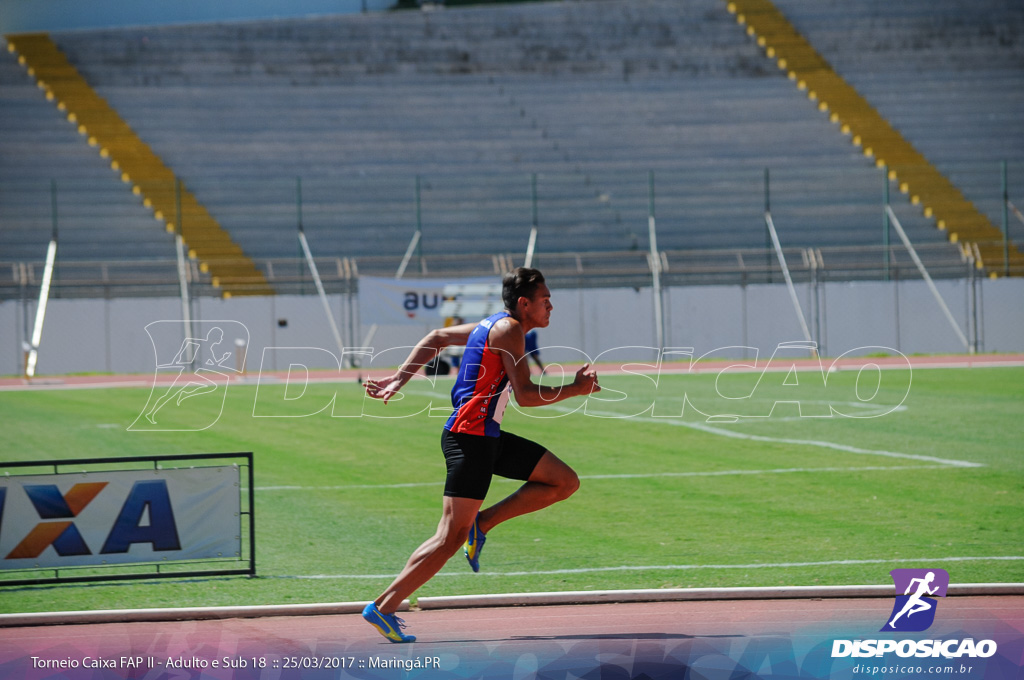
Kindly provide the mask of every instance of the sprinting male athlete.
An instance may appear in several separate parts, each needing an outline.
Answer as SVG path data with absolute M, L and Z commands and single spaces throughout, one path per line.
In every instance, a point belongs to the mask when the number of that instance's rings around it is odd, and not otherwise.
M 394 615 L 401 603 L 434 576 L 462 546 L 472 569 L 478 571 L 481 552 L 490 529 L 514 517 L 542 509 L 573 494 L 579 486 L 579 478 L 569 466 L 539 444 L 500 429 L 500 425 L 508 397 L 509 384 L 519 406 L 540 406 L 599 391 L 596 373 L 586 363 L 576 373 L 573 383 L 560 386 L 537 385 L 532 381 L 525 350 L 525 334 L 535 328 L 547 328 L 553 307 L 543 275 L 537 269 L 519 268 L 504 276 L 502 296 L 505 310 L 478 323 L 433 330 L 418 343 L 396 373 L 380 380 L 366 380 L 367 395 L 388 402 L 423 365 L 448 345 L 465 345 L 465 351 L 452 393 L 454 411 L 444 426 L 441 444 L 447 467 L 441 518 L 436 533 L 413 552 L 401 573 L 377 599 L 367 605 L 362 616 L 392 642 L 413 642 L 416 636 L 403 634 L 404 622 Z M 513 494 L 481 511 L 492 475 L 525 481 Z

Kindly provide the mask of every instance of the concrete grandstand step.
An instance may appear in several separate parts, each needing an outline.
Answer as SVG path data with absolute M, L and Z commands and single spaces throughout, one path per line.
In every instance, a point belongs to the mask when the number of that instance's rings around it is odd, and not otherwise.
M 401 255 L 416 225 L 415 176 L 422 177 L 420 214 L 426 251 L 523 249 L 531 218 L 530 175 L 538 173 L 539 248 L 550 250 L 646 248 L 647 170 L 655 170 L 659 240 L 674 247 L 764 247 L 763 169 L 771 167 L 773 203 L 783 237 L 805 244 L 876 245 L 880 239 L 881 171 L 773 66 L 735 24 L 720 0 L 645 0 L 641 2 L 559 3 L 449 10 L 439 14 L 404 13 L 222 25 L 127 29 L 60 34 L 54 37 L 91 84 L 181 178 L 246 252 L 259 257 L 295 257 L 296 177 L 303 178 L 303 220 L 316 253 L 331 257 Z M 915 239 L 941 244 L 947 237 L 916 209 L 903 222 Z
M 790 78 L 798 81 L 799 89 L 808 91 L 808 98 L 822 101 L 820 108 L 833 112 L 832 116 L 854 135 L 854 144 L 863 147 L 865 156 L 878 158 L 877 165 L 886 167 L 900 179 L 902 189 L 910 193 L 914 204 L 923 204 L 926 216 L 935 216 L 940 229 L 949 229 L 950 241 L 966 240 L 978 242 L 997 241 L 1001 235 L 984 215 L 977 211 L 948 180 L 855 90 L 843 80 L 769 0 L 738 0 L 729 4 L 730 11 L 736 14 L 738 23 L 746 25 L 748 34 L 757 37 L 759 44 L 765 47 L 767 56 L 778 61 L 780 68 L 788 69 Z
M 136 193 L 151 201 L 158 219 L 161 213 L 174 214 L 179 221 L 177 229 L 189 242 L 190 252 L 203 259 L 212 268 L 215 288 L 223 281 L 225 293 L 270 293 L 262 275 L 251 263 L 245 264 L 245 257 L 241 250 L 197 202 L 192 194 L 181 188 L 180 182 L 172 204 L 168 195 L 159 191 L 160 187 L 174 180 L 173 174 L 102 98 L 98 97 L 46 34 L 30 34 L 8 38 L 9 49 L 27 63 L 30 73 L 48 94 L 48 98 L 56 100 L 67 112 L 67 121 L 78 125 L 79 134 L 90 135 L 90 144 L 100 146 L 111 159 L 111 169 L 121 172 L 121 182 L 133 184 Z

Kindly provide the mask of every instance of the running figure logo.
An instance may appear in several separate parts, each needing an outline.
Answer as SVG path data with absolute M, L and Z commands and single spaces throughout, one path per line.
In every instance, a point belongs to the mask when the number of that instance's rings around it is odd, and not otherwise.
M 245 355 L 236 356 L 234 350 L 244 352 L 249 340 L 248 329 L 237 321 L 194 322 L 193 328 L 198 332 L 182 339 L 182 321 L 158 321 L 147 325 L 145 329 L 153 345 L 156 365 L 152 391 L 142 412 L 128 429 L 148 431 L 196 431 L 205 429 L 217 422 L 222 412 L 228 384 L 232 376 L 240 374 Z
M 880 631 L 920 632 L 928 629 L 934 621 L 938 602 L 930 596 L 945 597 L 949 582 L 949 575 L 944 569 L 895 569 L 890 572 L 895 584 L 897 594 L 892 612 L 886 624 Z

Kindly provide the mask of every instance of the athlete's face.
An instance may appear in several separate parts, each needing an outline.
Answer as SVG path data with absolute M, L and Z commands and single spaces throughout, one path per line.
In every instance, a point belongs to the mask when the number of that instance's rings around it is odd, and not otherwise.
M 530 328 L 544 328 L 548 326 L 553 305 L 550 300 L 551 294 L 546 284 L 541 283 L 538 287 L 531 298 L 520 297 L 519 310 L 521 314 L 521 320 L 527 322 Z

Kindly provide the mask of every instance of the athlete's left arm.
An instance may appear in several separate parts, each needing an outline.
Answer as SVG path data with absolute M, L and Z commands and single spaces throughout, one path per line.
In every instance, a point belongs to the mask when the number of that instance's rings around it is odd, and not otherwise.
M 434 359 L 440 351 L 449 346 L 465 344 L 470 334 L 477 324 L 470 323 L 433 330 L 418 342 L 402 365 L 391 375 L 377 380 L 367 379 L 364 385 L 368 396 L 381 399 L 386 403 L 413 377 L 420 368 Z

